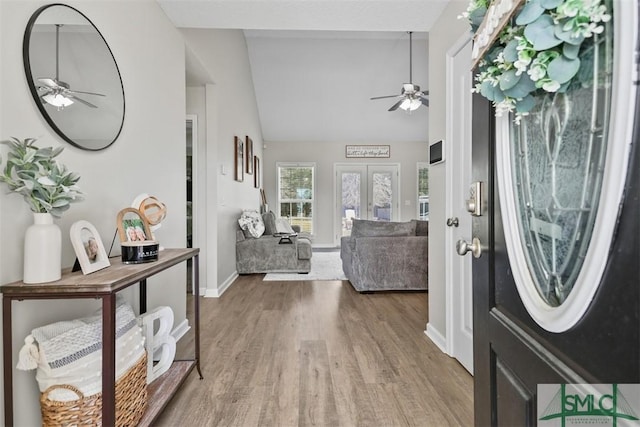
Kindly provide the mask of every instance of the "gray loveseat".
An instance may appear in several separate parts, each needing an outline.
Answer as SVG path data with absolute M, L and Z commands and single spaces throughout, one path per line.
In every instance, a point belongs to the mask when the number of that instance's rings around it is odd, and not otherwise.
M 265 231 L 261 237 L 255 238 L 241 230 L 236 230 L 236 267 L 238 274 L 268 273 L 287 272 L 308 273 L 311 268 L 312 249 L 310 236 L 300 233 L 295 237 L 291 238 L 292 243 L 280 244 L 280 236 L 273 236 L 277 231 L 275 227 L 275 217 L 271 211 L 262 215 Z
M 388 222 L 362 220 L 354 219 L 351 236 L 341 237 L 341 255 L 343 271 L 355 290 L 361 292 L 391 290 L 428 290 L 428 221 Z

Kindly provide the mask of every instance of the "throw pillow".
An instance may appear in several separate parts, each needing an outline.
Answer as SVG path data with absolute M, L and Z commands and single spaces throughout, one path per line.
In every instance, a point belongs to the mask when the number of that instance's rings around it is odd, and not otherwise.
M 245 237 L 250 237 L 258 238 L 264 234 L 265 228 L 264 224 L 260 215 L 257 210 L 244 210 L 238 222 L 240 227 L 245 233 Z M 249 233 L 249 236 L 246 234 Z
M 276 233 L 277 232 L 276 225 L 276 217 L 274 213 L 275 212 L 270 211 L 263 214 L 262 217 L 265 226 L 265 230 L 264 234 L 267 235 L 272 235 Z
M 278 233 L 286 233 L 291 234 L 295 233 L 295 232 L 291 226 L 286 218 L 278 218 L 276 221 L 276 229 Z

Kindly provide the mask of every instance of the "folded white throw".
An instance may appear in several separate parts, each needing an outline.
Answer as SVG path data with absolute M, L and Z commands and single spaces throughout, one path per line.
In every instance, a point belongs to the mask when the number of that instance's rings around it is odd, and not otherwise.
M 95 315 L 87 318 L 58 322 L 37 328 L 25 339 L 25 346 L 21 349 L 17 368 L 24 370 L 37 369 L 36 377 L 41 392 L 54 385 L 67 384 L 75 386 L 86 396 L 101 392 L 102 328 L 101 310 Z M 116 306 L 116 380 L 128 371 L 140 358 L 144 353 L 144 338 L 132 308 L 118 296 Z M 51 400 L 69 401 L 79 398 L 75 393 L 62 389 L 57 389 L 48 395 Z

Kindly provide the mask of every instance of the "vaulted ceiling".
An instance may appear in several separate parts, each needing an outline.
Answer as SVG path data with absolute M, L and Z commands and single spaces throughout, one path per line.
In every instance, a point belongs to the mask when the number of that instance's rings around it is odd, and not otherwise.
M 373 96 L 399 95 L 403 83 L 409 83 L 409 31 L 413 31 L 412 82 L 427 91 L 427 33 L 446 5 L 448 0 L 156 0 L 178 28 L 242 29 L 245 33 L 264 140 L 268 142 L 281 141 L 344 142 L 376 143 L 427 140 L 428 108 L 422 107 L 410 113 L 400 110 L 387 112 L 397 99 L 369 100 Z M 187 70 L 189 75 L 197 76 L 197 70 Z

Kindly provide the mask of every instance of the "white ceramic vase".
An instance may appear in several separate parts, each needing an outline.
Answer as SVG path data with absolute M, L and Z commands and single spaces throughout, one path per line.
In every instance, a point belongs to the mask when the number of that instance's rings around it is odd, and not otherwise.
M 25 235 L 23 282 L 31 284 L 51 282 L 61 279 L 61 232 L 59 226 L 54 224 L 52 215 L 48 213 L 34 213 L 34 223 L 27 228 Z

